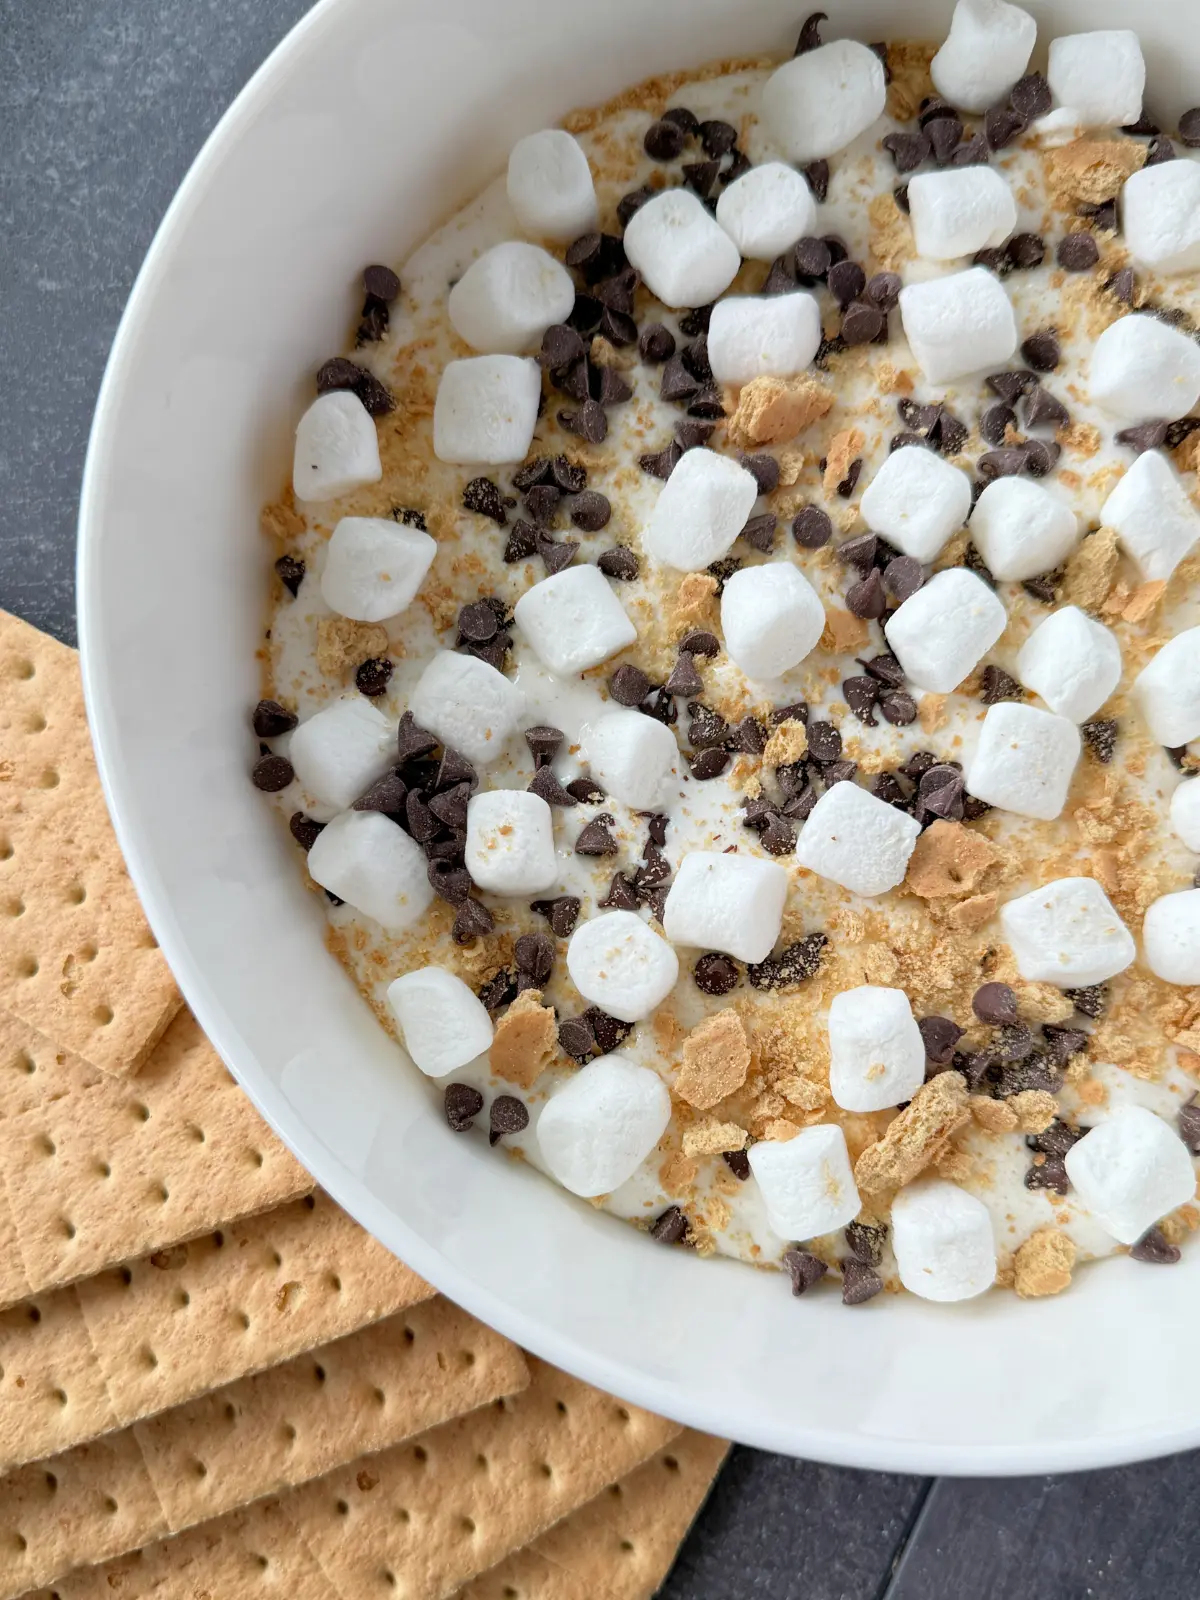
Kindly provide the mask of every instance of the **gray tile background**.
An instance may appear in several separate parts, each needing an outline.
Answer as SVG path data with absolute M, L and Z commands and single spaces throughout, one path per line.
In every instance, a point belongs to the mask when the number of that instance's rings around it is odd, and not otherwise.
M 307 0 L 0 0 L 0 604 L 73 643 L 73 577 L 76 499 L 90 416 L 109 343 L 136 270 L 162 213 L 204 137 L 257 64 L 307 7 Z M 1185 1456 L 1142 1467 L 1069 1478 L 984 1481 L 925 1480 L 826 1468 L 738 1448 L 726 1467 L 662 1594 L 664 1600 L 1193 1600 L 1200 1598 L 1200 1538 L 1194 1513 L 1200 1488 L 1200 1456 Z M 970 1351 L 982 1382 L 1011 1383 L 1018 1404 L 1022 1361 L 1069 1359 L 1068 1351 Z M 1147 1381 L 1191 1382 L 1185 1333 L 1151 1354 Z

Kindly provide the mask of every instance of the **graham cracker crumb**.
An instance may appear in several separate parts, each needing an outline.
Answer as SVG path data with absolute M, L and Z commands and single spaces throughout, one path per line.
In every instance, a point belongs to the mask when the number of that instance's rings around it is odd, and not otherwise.
M 852 463 L 861 453 L 865 444 L 865 436 L 860 429 L 849 429 L 836 432 L 830 440 L 826 455 L 826 464 L 823 476 L 823 487 L 827 493 L 833 493 L 846 478 Z
M 1134 590 L 1121 613 L 1124 620 L 1136 624 L 1148 620 L 1160 602 L 1166 590 L 1166 583 L 1163 579 L 1144 583 Z
M 1069 1237 L 1052 1227 L 1035 1232 L 1014 1253 L 1014 1286 L 1018 1295 L 1024 1298 L 1043 1297 L 1058 1294 L 1070 1286 L 1072 1270 L 1076 1255 L 1075 1245 Z
M 711 1015 L 691 1031 L 681 1048 L 681 1066 L 675 1084 L 675 1091 L 679 1097 L 698 1109 L 707 1110 L 738 1090 L 745 1082 L 751 1059 L 750 1050 L 741 1019 L 735 1011 L 725 1010 Z
M 1200 431 L 1193 431 L 1172 453 L 1174 461 L 1178 469 L 1184 472 L 1200 470 Z
M 1054 1096 L 1046 1091 L 1025 1090 L 1012 1097 L 1008 1102 L 1015 1114 L 1017 1131 L 1028 1134 L 1043 1133 L 1055 1120 L 1058 1113 L 1058 1106 Z
M 1102 436 L 1099 428 L 1091 424 L 1078 422 L 1060 428 L 1056 433 L 1056 439 L 1066 454 L 1089 460 L 1098 453 L 1102 442 Z
M 1020 1016 L 1028 1022 L 1058 1024 L 1067 1022 L 1074 1014 L 1074 1004 L 1060 989 L 1050 983 L 1018 981 L 1012 985 L 1015 992 Z
M 910 394 L 915 386 L 912 375 L 906 370 L 898 369 L 888 360 L 879 363 L 875 371 L 876 384 L 882 394 L 891 394 L 895 393 Z
M 869 250 L 874 261 L 881 270 L 898 271 L 916 255 L 910 221 L 900 209 L 891 193 L 876 195 L 868 205 L 869 235 Z
M 742 1150 L 746 1143 L 746 1131 L 736 1123 L 711 1121 L 694 1126 L 684 1131 L 682 1141 L 684 1156 L 689 1157 L 721 1154 L 725 1152 Z
M 557 1024 L 553 1008 L 542 1004 L 541 991 L 530 989 L 519 994 L 496 1025 L 488 1057 L 492 1070 L 498 1076 L 525 1089 L 530 1089 L 557 1052 Z
M 819 1111 L 826 1105 L 828 1098 L 827 1091 L 822 1085 L 811 1078 L 798 1074 L 780 1076 L 774 1080 L 774 1088 L 790 1104 L 804 1111 Z
M 705 571 L 686 574 L 679 585 L 674 598 L 673 615 L 676 626 L 682 629 L 688 629 L 705 624 L 712 619 L 714 598 L 718 587 L 717 579 Z
M 689 1193 L 696 1179 L 699 1169 L 698 1164 L 695 1160 L 679 1151 L 673 1151 L 663 1161 L 659 1170 L 659 1181 L 665 1193 L 672 1198 L 684 1197 Z
M 736 408 L 728 421 L 726 431 L 728 441 L 735 446 L 746 447 L 789 440 L 828 413 L 834 402 L 833 394 L 815 378 L 808 376 L 786 379 L 763 375 L 752 380 L 741 389 Z
M 984 875 L 999 859 L 999 853 L 986 837 L 957 822 L 939 820 L 926 829 L 918 839 L 909 862 L 905 881 L 910 889 L 923 899 L 964 896 L 973 892 Z
M 938 731 L 948 723 L 947 701 L 948 695 L 925 693 L 919 707 L 919 719 L 922 730 L 930 734 Z
M 996 1134 L 1015 1131 L 1018 1121 L 1016 1112 L 1008 1101 L 993 1099 L 987 1096 L 976 1095 L 970 1098 L 970 1109 L 974 1121 L 987 1132 Z
M 869 1196 L 903 1187 L 933 1163 L 948 1145 L 951 1137 L 970 1117 L 966 1081 L 960 1073 L 949 1071 L 937 1075 L 918 1089 L 909 1105 L 894 1118 L 881 1139 L 864 1149 L 855 1166 L 855 1178 L 861 1194 Z
M 263 534 L 283 542 L 296 538 L 305 531 L 306 525 L 303 517 L 296 512 L 290 489 L 281 500 L 264 506 L 260 514 L 260 527 Z
M 344 617 L 336 616 L 320 618 L 317 628 L 317 665 L 322 673 L 331 676 L 339 676 L 370 658 L 387 655 L 389 646 L 387 631 L 380 625 L 363 623 Z
M 967 1152 L 957 1149 L 951 1145 L 946 1148 L 935 1158 L 933 1165 L 939 1177 L 951 1182 L 961 1183 L 970 1178 L 975 1170 L 975 1165 Z
M 805 451 L 792 449 L 781 451 L 778 456 L 779 472 L 779 486 L 785 488 L 794 486 L 798 482 L 806 463 Z
M 638 357 L 636 344 L 621 350 L 602 335 L 595 335 L 592 339 L 589 352 L 591 361 L 597 366 L 620 370 L 629 370 L 637 363 Z
M 946 920 L 951 927 L 960 932 L 973 932 L 984 926 L 996 913 L 999 902 L 998 893 L 994 892 L 973 896 L 952 906 L 947 913 Z
M 1146 147 L 1133 140 L 1094 140 L 1085 138 L 1045 153 L 1043 159 L 1047 184 L 1052 200 L 1059 206 L 1073 208 L 1075 202 L 1083 201 L 1095 204 L 1114 198 L 1127 178 L 1144 165 Z
M 801 1130 L 797 1125 L 785 1119 L 775 1119 L 767 1123 L 763 1131 L 763 1137 L 767 1140 L 773 1142 L 787 1142 L 794 1138 Z
M 825 624 L 820 641 L 821 648 L 834 653 L 851 653 L 866 648 L 870 638 L 869 624 L 864 620 L 839 607 L 828 605 L 825 612 Z
M 1068 559 L 1065 570 L 1062 603 L 1076 605 L 1092 612 L 1101 608 L 1115 580 L 1119 563 L 1119 551 L 1116 531 L 1108 527 L 1102 527 L 1085 539 Z
M 798 720 L 789 718 L 778 725 L 769 738 L 763 753 L 763 764 L 773 768 L 800 760 L 806 755 L 808 747 L 806 726 Z
M 887 115 L 901 122 L 915 118 L 922 100 L 935 94 L 930 72 L 930 64 L 939 47 L 937 43 L 917 41 L 901 41 L 887 44 L 887 64 L 891 74 L 886 103 Z

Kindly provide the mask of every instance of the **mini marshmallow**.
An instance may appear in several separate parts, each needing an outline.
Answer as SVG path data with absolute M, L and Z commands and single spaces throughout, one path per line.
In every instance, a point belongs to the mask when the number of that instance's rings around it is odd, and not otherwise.
M 541 371 L 536 361 L 509 355 L 489 355 L 450 361 L 443 370 L 435 400 L 433 448 L 438 459 L 451 465 L 520 463 L 527 455 L 536 425 L 541 394 Z
M 1179 783 L 1172 795 L 1170 807 L 1171 824 L 1177 836 L 1189 850 L 1200 852 L 1200 782 L 1190 778 Z
M 801 1130 L 787 1141 L 759 1140 L 747 1151 L 751 1170 L 762 1194 L 771 1228 L 784 1240 L 808 1241 L 839 1230 L 856 1217 L 861 1205 L 842 1128 L 833 1124 L 821 1124 Z
M 1021 703 L 1003 702 L 989 707 L 982 723 L 977 746 L 965 776 L 969 794 L 1001 809 L 1039 820 L 1052 820 L 1061 814 L 1081 749 L 1081 738 L 1076 724 L 1066 718 Z
M 883 1110 L 910 1100 L 925 1079 L 925 1045 L 904 990 L 865 984 L 836 994 L 830 1006 L 828 1026 L 830 1053 L 830 1089 L 835 1103 L 846 1110 L 863 1113 Z
M 1011 302 L 999 280 L 984 267 L 973 267 L 961 272 L 908 285 L 900 291 L 899 304 L 905 336 L 924 375 L 931 384 L 944 385 L 966 374 L 1005 364 L 1017 348 L 1018 332 Z
M 1065 1159 L 1067 1174 L 1077 1199 L 1115 1239 L 1126 1245 L 1133 1245 L 1160 1219 L 1194 1197 L 1197 1176 L 1185 1144 L 1162 1118 L 1140 1106 L 1121 1103 L 1068 1150 Z
M 307 408 L 296 429 L 292 485 L 297 498 L 312 503 L 327 502 L 381 479 L 382 473 L 375 422 L 355 394 L 344 389 L 322 394 Z
M 1058 567 L 1074 547 L 1079 535 L 1077 517 L 1065 500 L 1028 478 L 1006 475 L 988 484 L 978 499 L 970 524 L 972 540 L 993 576 L 1002 581 L 1022 581 Z
M 825 625 L 825 612 L 820 598 L 805 576 L 788 560 L 779 560 L 741 569 L 727 578 L 721 601 L 721 622 L 726 650 L 733 662 L 751 679 L 768 680 L 776 678 L 804 659 L 819 641 Z
M 716 382 L 740 385 L 762 375 L 787 376 L 804 371 L 817 352 L 822 336 L 820 311 L 815 297 L 802 291 L 774 296 L 732 296 L 719 300 L 713 308 L 707 338 L 708 359 Z
M 521 353 L 537 347 L 547 327 L 564 322 L 574 306 L 574 282 L 564 266 L 540 247 L 521 241 L 508 241 L 493 246 L 470 265 L 450 291 L 446 307 L 454 329 L 466 343 L 482 353 Z
M 1025 72 L 1036 40 L 1036 21 L 1030 14 L 1003 0 L 957 0 L 947 38 L 933 58 L 930 69 L 936 92 L 960 111 L 981 114 L 1005 97 Z
M 807 180 L 791 166 L 773 160 L 754 167 L 725 188 L 717 203 L 716 221 L 729 235 L 743 259 L 770 261 L 787 250 L 801 238 L 813 234 L 816 224 L 816 206 Z
M 585 153 L 574 137 L 562 129 L 545 129 L 518 140 L 510 154 L 507 171 L 507 195 L 520 226 L 531 235 L 567 243 L 598 226 L 598 206 L 590 167 Z
M 536 583 L 519 598 L 514 609 L 514 618 L 543 666 L 558 676 L 570 676 L 595 666 L 636 641 L 637 631 L 600 569 L 587 563 L 567 568 Z
M 803 826 L 795 852 L 795 860 L 801 866 L 861 896 L 870 897 L 884 893 L 902 883 L 921 828 L 915 819 L 848 780 L 835 784 L 823 793 Z
M 637 1022 L 650 1014 L 669 995 L 678 978 L 678 961 L 672 946 L 632 911 L 611 911 L 582 922 L 570 938 L 567 954 L 568 972 L 580 994 L 588 1001 L 624 1022 Z
M 1123 238 L 1135 262 L 1165 276 L 1200 268 L 1200 164 L 1190 159 L 1181 159 L 1142 168 L 1127 179 L 1121 192 L 1121 215 Z
M 788 873 L 781 864 L 742 854 L 691 851 L 683 857 L 667 895 L 663 923 L 667 937 L 675 943 L 723 952 L 749 963 L 764 962 L 779 936 L 788 888 Z
M 762 111 L 770 129 L 790 160 L 800 166 L 836 154 L 873 124 L 885 109 L 886 83 L 883 65 L 876 53 L 861 43 L 843 38 L 798 56 L 776 69 L 763 88 Z
M 409 708 L 418 724 L 436 735 L 441 742 L 479 765 L 493 761 L 502 754 L 506 742 L 516 730 L 525 709 L 525 695 L 499 671 L 479 658 L 464 653 L 440 651 L 431 659 L 411 693 Z
M 1200 626 L 1179 633 L 1159 650 L 1133 682 L 1134 697 L 1155 740 L 1168 749 L 1177 749 L 1200 735 Z
M 1030 982 L 1049 982 L 1063 988 L 1077 988 L 1103 982 L 1130 966 L 1137 953 L 1133 938 L 1098 883 L 1089 877 L 1059 878 L 1001 906 L 1001 924 L 1021 976 Z
M 679 750 L 674 735 L 665 725 L 635 709 L 620 709 L 605 713 L 583 727 L 580 738 L 580 757 L 606 794 L 636 810 L 653 811 L 666 802 Z
M 1200 396 L 1200 348 L 1193 339 L 1150 314 L 1132 314 L 1119 319 L 1100 334 L 1091 352 L 1089 383 L 1090 398 L 1111 414 L 1132 422 L 1179 417 L 1190 411 Z
M 906 555 L 925 563 L 933 560 L 954 532 L 965 524 L 971 506 L 971 480 L 967 474 L 927 448 L 904 447 L 889 454 L 861 497 L 861 514 L 869 527 Z
M 1157 451 L 1144 451 L 1130 465 L 1101 508 L 1102 523 L 1113 528 L 1145 581 L 1167 580 L 1200 538 L 1200 517 L 1185 489 L 1164 455 Z
M 1130 30 L 1100 30 L 1058 37 L 1050 41 L 1046 76 L 1056 105 L 1069 107 L 1091 128 L 1122 127 L 1136 122 L 1141 118 L 1145 76 L 1145 64 L 1137 34 Z
M 347 517 L 339 520 L 327 545 L 326 559 L 320 582 L 322 596 L 331 609 L 353 620 L 375 623 L 399 616 L 414 599 L 436 554 L 436 541 L 422 530 L 401 525 L 389 518 Z
M 1000 173 L 987 166 L 980 165 L 920 174 L 911 177 L 908 187 L 914 242 L 918 255 L 932 260 L 949 260 L 973 254 L 979 249 L 1001 245 L 1017 227 L 1017 209 L 1011 188 Z
M 472 796 L 468 801 L 465 865 L 473 881 L 483 890 L 503 896 L 522 896 L 544 892 L 554 884 L 558 873 L 554 844 L 552 811 L 539 795 L 516 789 L 493 789 Z
M 617 1052 L 593 1060 L 555 1090 L 539 1115 L 535 1133 L 541 1154 L 552 1176 L 569 1191 L 586 1199 L 609 1193 L 628 1180 L 656 1147 L 671 1117 L 671 1104 L 668 1090 L 656 1073 Z
M 435 895 L 427 876 L 428 861 L 421 847 L 395 823 L 380 812 L 343 811 L 324 827 L 308 852 L 307 865 L 312 880 L 394 935 L 409 929 L 423 917 Z
M 1019 681 L 1039 695 L 1054 713 L 1080 724 L 1092 717 L 1115 691 L 1122 676 L 1120 643 L 1110 629 L 1095 621 L 1078 607 L 1068 606 L 1055 612 L 1035 629 L 1018 654 L 1016 668 Z
M 651 292 L 672 309 L 707 305 L 725 291 L 739 270 L 741 258 L 734 243 L 694 193 L 680 187 L 663 191 L 640 207 L 626 227 L 623 240 L 627 260 L 640 274 Z
M 1143 949 L 1146 963 L 1155 975 L 1172 984 L 1189 986 L 1200 984 L 1200 889 L 1194 888 L 1161 896 L 1146 909 L 1143 924 Z
M 300 724 L 293 732 L 287 752 L 298 780 L 309 795 L 325 806 L 344 811 L 387 770 L 394 752 L 394 725 L 367 698 L 357 695 L 340 699 Z
M 752 474 L 734 460 L 704 447 L 687 450 L 662 488 L 643 534 L 643 546 L 651 558 L 682 571 L 701 571 L 727 553 L 746 524 L 758 495 L 758 485 Z
M 494 1032 L 491 1018 L 480 1000 L 460 978 L 439 966 L 428 966 L 397 978 L 387 987 L 387 1000 L 400 1029 L 405 1049 L 419 1070 L 431 1078 L 440 1078 L 463 1067 L 490 1048 Z
M 982 1201 L 956 1185 L 941 1179 L 925 1179 L 901 1189 L 892 1203 L 892 1244 L 900 1280 L 906 1289 L 924 1299 L 944 1303 L 966 1300 L 987 1291 L 996 1278 L 996 1251 L 990 1213 Z
M 888 644 L 900 661 L 906 677 L 918 687 L 936 693 L 949 693 L 966 677 L 1001 636 L 1007 624 L 1007 612 L 996 594 L 979 577 L 963 568 L 951 568 L 934 575 L 914 594 L 900 605 L 883 628 Z

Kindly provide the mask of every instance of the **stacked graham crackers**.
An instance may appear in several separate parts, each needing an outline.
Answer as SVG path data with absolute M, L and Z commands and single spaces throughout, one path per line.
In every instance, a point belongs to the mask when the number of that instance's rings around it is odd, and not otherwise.
M 260 1119 L 187 1012 L 143 918 L 114 841 L 93 763 L 74 652 L 0 612 L 0 1597 L 283 1597 L 289 1600 L 596 1600 L 649 1600 L 662 1581 L 727 1449 L 724 1444 L 623 1404 L 535 1360 L 437 1295 L 324 1196 Z

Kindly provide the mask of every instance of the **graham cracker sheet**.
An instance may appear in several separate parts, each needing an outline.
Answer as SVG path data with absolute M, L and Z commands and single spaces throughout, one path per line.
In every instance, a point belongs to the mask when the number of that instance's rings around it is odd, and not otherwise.
M 628 1477 L 613 1483 L 538 1539 L 464 1587 L 456 1600 L 598 1600 L 652 1600 L 673 1566 L 678 1550 L 704 1503 L 730 1447 L 728 1442 L 688 1429 Z
M 0 1313 L 0 1472 L 9 1471 L 14 1465 L 52 1455 L 119 1426 L 102 1370 L 96 1359 L 77 1298 L 70 1289 L 23 1302 Z
M 0 612 L 0 1008 L 102 1070 L 122 1077 L 137 1071 L 181 1004 L 180 994 L 142 913 L 113 832 L 93 756 L 76 652 L 7 613 Z
M 87 1088 L 104 1081 L 106 1075 L 79 1057 L 54 1045 L 42 1035 L 10 1014 L 0 1011 L 0 1121 L 59 1099 L 75 1090 Z
M 268 1209 L 310 1190 L 313 1182 L 264 1122 L 225 1068 L 188 1011 L 182 1011 L 168 1029 L 138 1079 L 122 1083 L 110 1078 L 0 1121 L 0 1163 L 29 1292 L 37 1294 L 214 1229 L 234 1218 Z
M 526 1390 L 402 1446 L 345 1467 L 281 1499 L 284 1510 L 342 1600 L 362 1600 L 362 1596 L 385 1592 L 396 1600 L 445 1600 L 469 1581 L 535 1539 L 679 1436 L 681 1427 L 621 1402 L 530 1357 L 531 1381 Z

